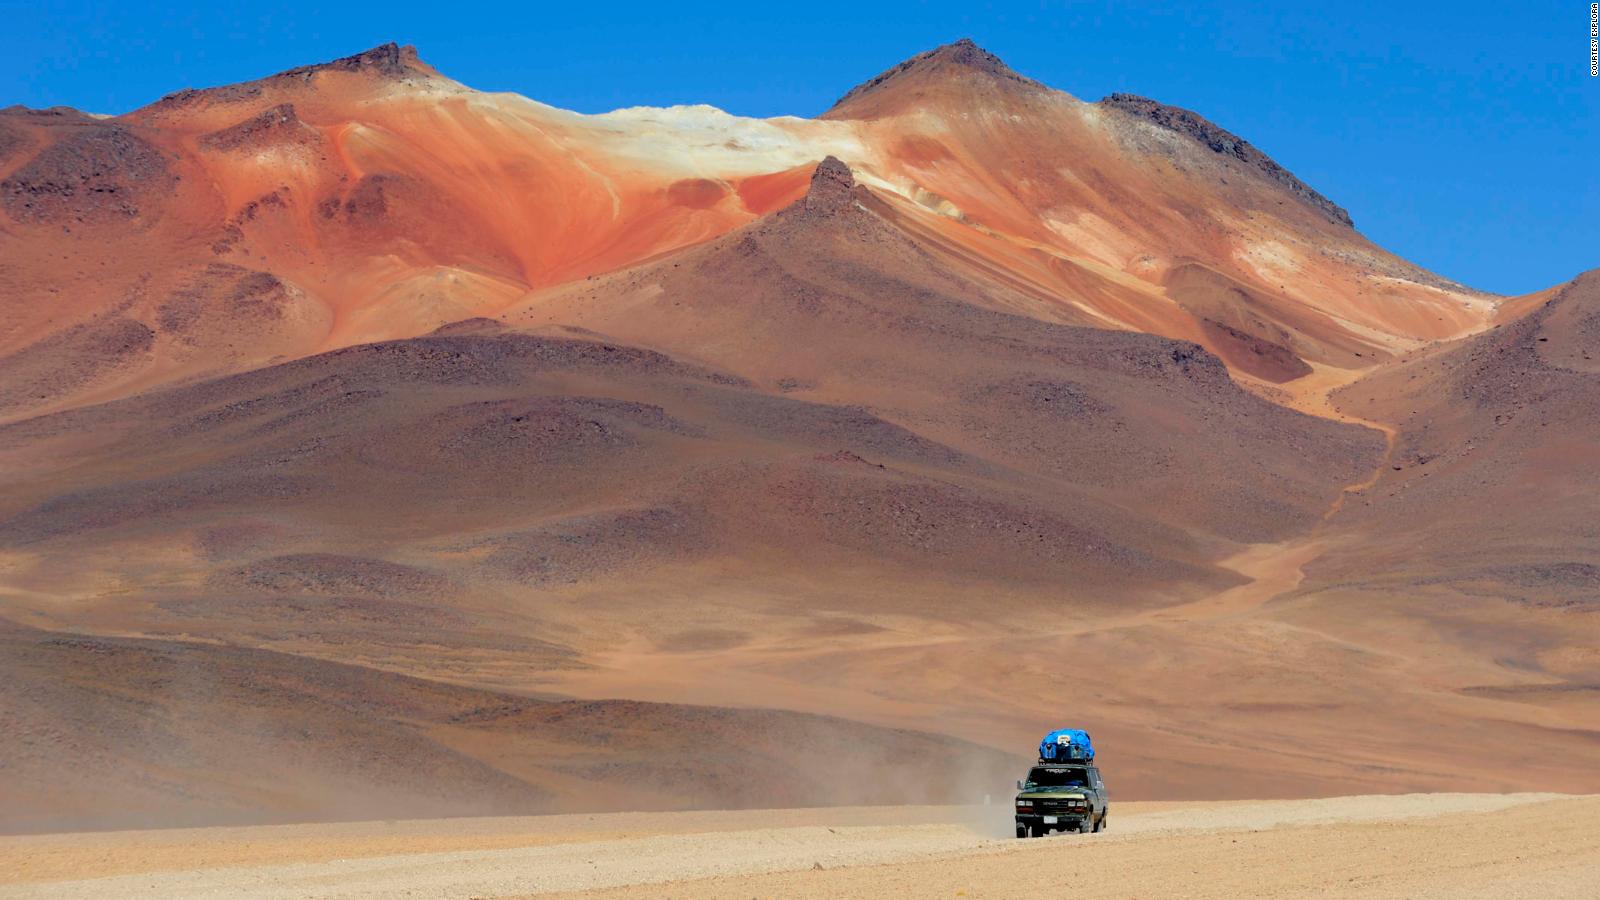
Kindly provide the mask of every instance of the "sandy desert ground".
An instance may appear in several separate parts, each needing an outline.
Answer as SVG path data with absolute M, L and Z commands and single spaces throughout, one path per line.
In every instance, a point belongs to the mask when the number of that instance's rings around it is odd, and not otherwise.
M 459 819 L 22 836 L 0 839 L 0 897 L 514 897 L 527 896 L 646 897 L 1039 896 L 1058 891 L 1074 897 L 1593 897 L 1600 882 L 1600 797 L 1547 794 L 1419 794 L 1299 800 L 1113 804 L 1114 823 L 1106 833 L 1019 840 L 1005 836 L 1006 807 L 895 807 Z

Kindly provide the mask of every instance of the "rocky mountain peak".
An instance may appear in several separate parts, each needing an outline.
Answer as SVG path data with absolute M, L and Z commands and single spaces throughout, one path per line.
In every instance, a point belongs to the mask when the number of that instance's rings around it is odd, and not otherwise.
M 963 38 L 911 57 L 845 93 L 823 117 L 830 117 L 868 95 L 883 94 L 904 83 L 913 92 L 920 93 L 931 83 L 965 80 L 976 78 L 1007 85 L 1041 87 L 1038 83 L 1013 71 L 997 56 L 982 48 L 969 38 Z
M 848 209 L 854 201 L 853 196 L 856 186 L 852 170 L 843 162 L 830 154 L 818 165 L 812 177 L 811 183 L 804 201 L 805 208 L 808 212 L 829 215 Z

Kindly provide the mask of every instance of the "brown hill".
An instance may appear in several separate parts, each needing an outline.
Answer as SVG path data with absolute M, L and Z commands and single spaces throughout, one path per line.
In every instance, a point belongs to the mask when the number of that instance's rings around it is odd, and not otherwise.
M 960 801 L 977 785 L 1003 780 L 1017 762 L 1005 754 L 942 736 L 875 728 L 839 719 L 780 712 L 609 701 L 553 701 L 441 684 L 368 668 L 206 643 L 84 637 L 0 624 L 8 684 L 0 700 L 8 737 L 6 831 L 47 831 L 229 823 L 598 811 Z M 70 746 L 70 767 L 59 757 Z
M 1429 350 L 1338 394 L 1342 407 L 1396 423 L 1401 437 L 1381 478 L 1345 507 L 1334 524 L 1362 534 L 1366 540 L 1324 560 L 1310 573 L 1345 605 L 1357 598 L 1403 595 L 1411 608 L 1457 640 L 1474 642 L 1517 676 L 1517 686 L 1483 689 L 1511 702 L 1555 701 L 1566 713 L 1553 719 L 1594 737 L 1588 706 L 1600 681 L 1600 655 L 1593 650 L 1600 635 L 1600 548 L 1592 515 L 1596 485 L 1600 485 L 1600 425 L 1593 414 L 1600 381 L 1600 279 L 1593 271 L 1551 291 L 1529 312 L 1469 341 Z
M 1485 550 L 1516 557 L 1519 565 L 1561 567 L 1592 564 L 1587 489 L 1596 482 L 1598 460 L 1584 449 L 1600 438 L 1600 424 L 1592 414 L 1600 378 L 1600 277 L 1593 271 L 1550 291 L 1532 311 L 1468 341 L 1423 352 L 1336 395 L 1340 405 L 1362 415 L 1395 423 L 1403 435 L 1385 476 L 1344 515 L 1363 526 L 1413 532 L 1407 548 L 1414 562 L 1461 570 L 1486 561 Z M 1497 511 L 1493 517 L 1472 514 L 1486 507 Z

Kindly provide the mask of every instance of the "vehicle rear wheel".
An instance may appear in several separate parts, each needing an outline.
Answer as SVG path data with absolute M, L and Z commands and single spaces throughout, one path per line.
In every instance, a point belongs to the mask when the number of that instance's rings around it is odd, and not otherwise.
M 1108 811 L 1101 815 L 1096 828 L 1096 832 L 1105 831 L 1108 827 Z

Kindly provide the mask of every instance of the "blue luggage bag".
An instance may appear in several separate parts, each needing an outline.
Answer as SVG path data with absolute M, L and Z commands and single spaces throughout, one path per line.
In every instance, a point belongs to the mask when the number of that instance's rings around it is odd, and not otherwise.
M 1041 742 L 1039 749 L 1039 762 L 1070 762 L 1085 763 L 1094 761 L 1095 753 L 1090 736 L 1086 731 L 1075 729 L 1060 729 L 1048 733 Z

